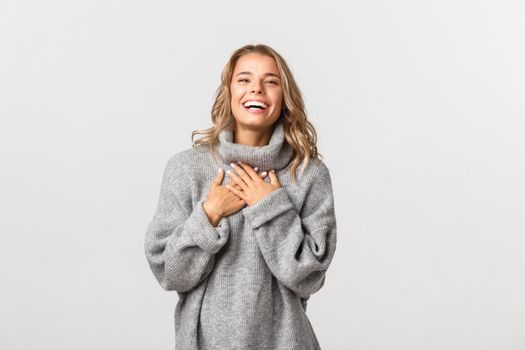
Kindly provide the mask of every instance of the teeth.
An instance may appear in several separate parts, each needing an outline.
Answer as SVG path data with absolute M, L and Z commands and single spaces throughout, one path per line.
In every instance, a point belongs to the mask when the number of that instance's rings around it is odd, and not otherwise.
M 244 106 L 249 108 L 251 106 L 260 106 L 264 108 L 267 108 L 267 105 L 265 103 L 256 101 L 246 101 L 244 104 Z

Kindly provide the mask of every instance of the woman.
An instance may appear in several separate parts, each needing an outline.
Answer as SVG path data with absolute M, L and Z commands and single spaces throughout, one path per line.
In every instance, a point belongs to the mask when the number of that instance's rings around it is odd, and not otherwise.
M 326 273 L 336 250 L 336 223 L 330 172 L 318 156 L 315 130 L 307 119 L 301 93 L 284 59 L 273 49 L 265 45 L 247 45 L 234 52 L 225 67 L 212 111 L 213 127 L 192 134 L 205 134 L 193 146 L 172 156 L 166 164 L 156 212 L 147 229 L 145 241 L 145 253 L 153 274 L 164 289 L 177 291 L 179 298 L 174 314 L 176 349 L 301 349 L 321 349 L 306 313 L 307 299 L 324 285 Z M 225 174 L 229 181 L 223 185 Z M 296 174 L 300 162 L 302 169 Z

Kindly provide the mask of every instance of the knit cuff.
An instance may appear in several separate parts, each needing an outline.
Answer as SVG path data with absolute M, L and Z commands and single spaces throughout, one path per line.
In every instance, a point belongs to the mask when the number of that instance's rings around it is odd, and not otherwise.
M 215 227 L 211 224 L 203 207 L 205 199 L 201 199 L 196 204 L 192 212 L 186 222 L 186 229 L 192 241 L 206 251 L 212 254 L 216 254 L 226 242 L 229 235 L 229 225 L 226 217 L 221 218 L 217 227 Z
M 282 187 L 280 187 L 273 191 L 251 206 L 247 206 L 241 210 L 245 218 L 251 227 L 255 229 L 276 217 L 287 210 L 295 208 L 289 197 L 286 190 Z

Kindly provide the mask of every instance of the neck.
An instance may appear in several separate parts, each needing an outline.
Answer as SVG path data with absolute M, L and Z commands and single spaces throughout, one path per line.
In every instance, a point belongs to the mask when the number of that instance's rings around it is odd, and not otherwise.
M 252 139 L 248 140 L 250 144 L 237 143 L 233 138 L 234 131 L 231 127 L 222 130 L 219 135 L 219 141 L 217 145 L 217 152 L 222 161 L 227 164 L 240 160 L 249 164 L 253 167 L 257 167 L 261 170 L 269 170 L 273 169 L 278 170 L 285 168 L 290 162 L 294 153 L 293 150 L 284 137 L 284 127 L 280 119 L 270 129 L 269 142 L 264 142 L 260 132 L 257 140 Z M 241 142 L 243 135 L 241 131 L 238 135 Z
M 233 135 L 234 143 L 239 144 L 257 147 L 261 147 L 268 144 L 272 135 L 274 127 L 273 125 L 269 127 L 262 131 L 246 128 L 236 123 L 235 128 L 233 131 Z

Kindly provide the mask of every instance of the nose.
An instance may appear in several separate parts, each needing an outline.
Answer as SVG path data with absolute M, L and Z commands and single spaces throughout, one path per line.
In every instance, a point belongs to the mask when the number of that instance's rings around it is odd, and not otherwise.
M 254 79 L 254 81 L 251 87 L 251 92 L 255 92 L 259 93 L 263 91 L 262 90 L 260 82 Z

